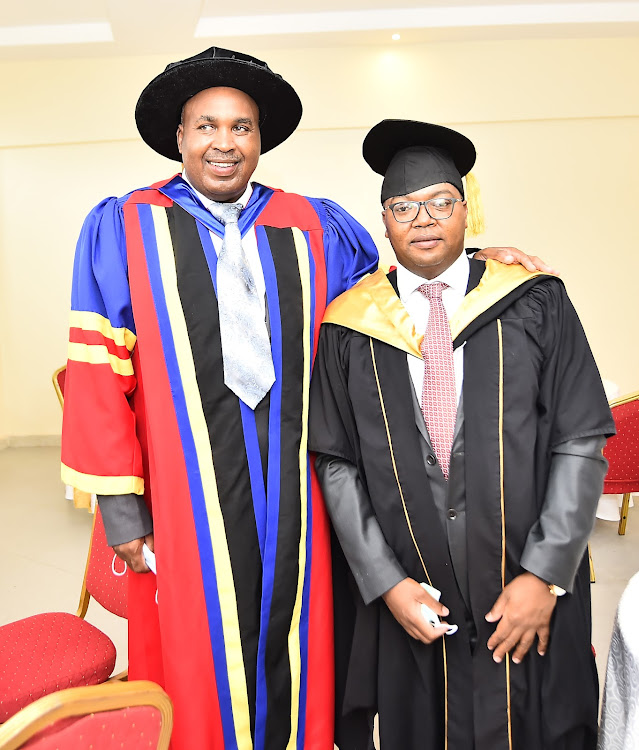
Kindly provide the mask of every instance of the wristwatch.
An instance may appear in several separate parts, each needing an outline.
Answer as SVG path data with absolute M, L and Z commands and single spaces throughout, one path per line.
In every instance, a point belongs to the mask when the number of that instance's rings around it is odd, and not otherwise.
M 566 590 L 554 584 L 548 584 L 548 588 L 549 588 L 551 594 L 556 596 L 558 597 L 562 596 L 566 594 Z

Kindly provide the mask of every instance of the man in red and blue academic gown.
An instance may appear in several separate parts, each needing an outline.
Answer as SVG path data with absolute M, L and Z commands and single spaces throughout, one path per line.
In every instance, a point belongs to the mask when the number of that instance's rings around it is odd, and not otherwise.
M 426 123 L 392 120 L 375 125 L 364 141 L 364 156 L 371 167 L 385 177 L 382 188 L 383 220 L 399 266 L 388 274 L 378 270 L 332 302 L 324 317 L 311 387 L 309 448 L 317 453 L 316 467 L 334 529 L 352 576 L 334 574 L 337 628 L 338 740 L 341 750 L 370 748 L 371 717 L 378 711 L 381 750 L 590 750 L 596 747 L 598 683 L 591 645 L 589 571 L 586 549 L 606 468 L 601 449 L 614 427 L 601 382 L 583 331 L 560 279 L 541 273 L 467 258 L 463 250 L 468 211 L 462 179 L 475 162 L 475 146 L 461 133 Z
M 327 519 L 307 463 L 306 426 L 311 365 L 325 304 L 377 265 L 377 252 L 367 232 L 335 203 L 285 193 L 249 181 L 260 156 L 293 133 L 303 110 L 294 89 L 258 59 L 215 48 L 167 68 L 142 92 L 135 115 L 144 141 L 164 156 L 184 163 L 184 172 L 163 182 L 99 204 L 85 220 L 75 261 L 62 454 L 64 482 L 98 494 L 109 542 L 136 573 L 129 573 L 129 677 L 155 680 L 166 688 L 175 706 L 172 748 L 333 748 L 333 669 L 330 562 Z M 239 232 L 261 310 L 261 332 L 270 342 L 272 384 L 256 404 L 227 386 L 218 315 L 217 280 L 226 227 L 212 214 L 216 204 L 239 204 Z M 144 542 L 157 553 L 157 576 L 149 575 L 142 554 Z

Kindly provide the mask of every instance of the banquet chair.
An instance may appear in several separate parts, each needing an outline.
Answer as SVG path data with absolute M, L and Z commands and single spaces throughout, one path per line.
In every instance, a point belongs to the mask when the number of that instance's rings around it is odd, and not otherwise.
M 116 659 L 116 649 L 109 636 L 84 620 L 91 598 L 115 615 L 127 618 L 127 579 L 125 563 L 115 557 L 112 549 L 108 547 L 103 522 L 98 508 L 95 515 L 77 614 L 63 612 L 41 613 L 0 626 L 0 724 L 25 706 L 39 698 L 60 689 L 106 682 L 112 674 Z M 115 680 L 126 679 L 126 671 L 110 679 Z
M 21 710 L 0 727 L 0 750 L 77 750 L 91 748 L 103 750 L 148 750 L 168 750 L 173 722 L 172 703 L 160 685 L 147 681 L 131 681 L 65 689 L 41 698 Z
M 64 399 L 64 389 L 66 377 L 66 365 L 65 365 L 54 371 L 52 378 L 53 385 L 57 395 L 61 407 L 63 407 Z
M 617 434 L 609 439 L 604 449 L 604 455 L 609 463 L 608 471 L 604 481 L 603 494 L 623 494 L 618 534 L 625 535 L 631 493 L 639 491 L 639 390 L 610 402 L 612 412 L 617 430 Z
M 64 408 L 64 394 L 66 378 L 66 364 L 53 372 L 52 379 L 53 385 L 61 407 Z M 73 487 L 73 502 L 75 508 L 83 508 L 92 512 L 95 504 L 92 503 L 91 494 Z

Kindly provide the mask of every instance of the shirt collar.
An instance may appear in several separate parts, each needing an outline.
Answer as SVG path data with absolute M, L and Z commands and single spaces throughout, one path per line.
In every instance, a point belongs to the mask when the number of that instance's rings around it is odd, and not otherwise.
M 415 274 L 400 264 L 397 265 L 397 280 L 399 295 L 401 300 L 407 299 L 416 289 L 424 284 L 436 282 L 441 282 L 445 283 L 453 290 L 462 296 L 466 295 L 470 271 L 470 266 L 468 258 L 465 252 L 462 252 L 452 265 L 441 274 L 434 278 L 429 280 Z
M 207 210 L 210 210 L 210 205 L 216 202 L 205 196 L 196 189 L 188 178 L 188 177 L 184 169 L 181 176 L 190 186 L 200 201 Z M 245 208 L 249 201 L 253 191 L 253 185 L 249 182 L 244 192 L 234 203 L 240 203 L 243 209 Z

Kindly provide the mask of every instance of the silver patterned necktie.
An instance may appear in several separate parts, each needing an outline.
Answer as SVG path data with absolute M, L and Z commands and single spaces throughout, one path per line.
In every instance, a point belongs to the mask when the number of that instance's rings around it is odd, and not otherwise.
M 265 320 L 265 304 L 260 298 L 243 249 L 238 219 L 243 207 L 240 203 L 211 203 L 209 210 L 225 227 L 223 242 L 217 263 L 217 293 L 225 385 L 253 410 L 269 391 L 275 380 L 270 342 Z

